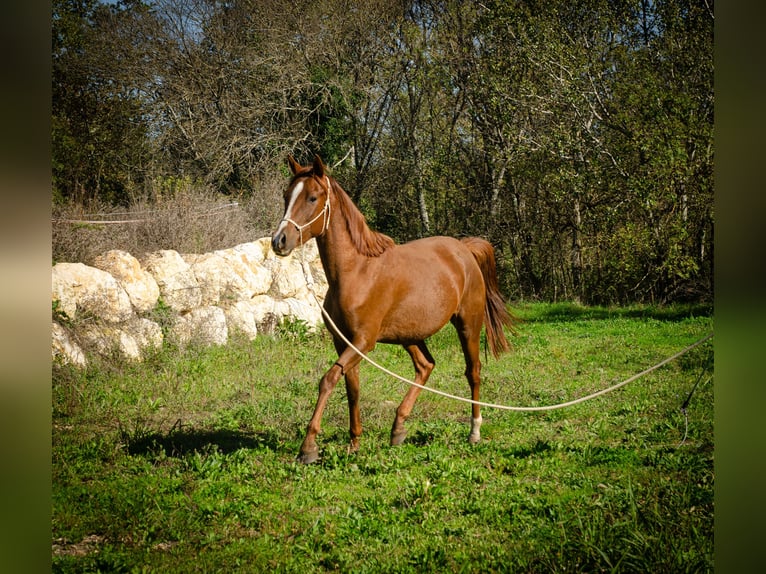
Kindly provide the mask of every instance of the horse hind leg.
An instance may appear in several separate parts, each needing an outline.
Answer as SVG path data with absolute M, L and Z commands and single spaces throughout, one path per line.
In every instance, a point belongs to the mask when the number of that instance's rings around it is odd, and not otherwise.
M 476 402 L 480 401 L 480 374 L 481 370 L 480 353 L 480 335 L 482 322 L 478 320 L 478 325 L 468 325 L 467 322 L 458 317 L 453 322 L 458 334 L 464 356 L 466 366 L 465 373 L 471 392 L 471 399 Z M 468 439 L 469 443 L 474 444 L 478 443 L 481 438 L 480 430 L 483 421 L 478 403 L 473 403 L 472 407 L 471 428 Z
M 390 442 L 392 446 L 399 445 L 405 440 L 407 432 L 404 423 L 408 418 L 417 399 L 422 389 L 414 385 L 410 387 L 401 403 L 397 409 L 391 432 L 391 437 Z M 413 345 L 406 345 L 405 348 L 410 355 L 416 372 L 415 383 L 421 385 L 425 385 L 435 365 L 435 361 L 428 349 L 423 340 Z

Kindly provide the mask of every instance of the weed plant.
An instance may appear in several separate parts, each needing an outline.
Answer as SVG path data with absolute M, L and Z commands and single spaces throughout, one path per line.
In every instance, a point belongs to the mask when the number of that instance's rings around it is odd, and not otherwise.
M 52 557 L 54 572 L 662 572 L 713 572 L 713 415 L 712 340 L 661 369 L 613 393 L 567 409 L 540 413 L 518 413 L 484 408 L 483 442 L 468 445 L 469 405 L 422 392 L 408 425 L 409 437 L 401 447 L 387 446 L 394 409 L 406 391 L 405 385 L 363 364 L 361 408 L 365 431 L 358 454 L 346 453 L 348 420 L 343 384 L 338 385 L 324 414 L 320 462 L 306 467 L 294 461 L 314 404 L 319 378 L 335 359 L 328 333 L 288 324 L 271 335 L 214 348 L 163 349 L 139 364 L 93 359 L 87 371 L 53 366 L 53 490 Z M 484 361 L 482 399 L 510 405 L 548 405 L 581 396 L 618 382 L 678 351 L 713 329 L 711 309 L 696 307 L 635 307 L 615 309 L 536 304 L 518 309 L 524 320 L 511 354 Z M 462 356 L 450 325 L 428 342 L 438 364 L 428 385 L 467 397 Z M 409 375 L 412 367 L 403 349 L 379 344 L 372 357 L 398 372 Z M 698 380 L 684 417 L 681 406 Z

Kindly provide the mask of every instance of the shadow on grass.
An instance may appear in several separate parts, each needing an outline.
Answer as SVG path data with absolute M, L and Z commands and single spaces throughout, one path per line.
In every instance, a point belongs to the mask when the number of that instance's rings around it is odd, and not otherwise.
M 502 458 L 516 461 L 535 457 L 546 458 L 563 454 L 586 466 L 603 466 L 616 468 L 639 467 L 658 467 L 669 471 L 694 470 L 701 472 L 712 464 L 713 443 L 709 440 L 702 440 L 697 444 L 689 444 L 685 446 L 649 445 L 644 450 L 629 446 L 613 446 L 593 444 L 573 445 L 569 444 L 564 446 L 552 444 L 548 441 L 539 440 L 527 445 L 521 445 L 501 451 Z
M 406 439 L 408 443 L 421 447 L 426 446 L 430 444 L 436 439 L 437 433 L 432 429 L 425 430 L 423 429 L 417 429 L 413 434 Z
M 517 308 L 518 315 L 525 322 L 570 321 L 589 319 L 640 318 L 668 321 L 678 321 L 693 317 L 709 317 L 713 315 L 714 309 L 713 305 L 709 303 L 676 304 L 667 306 L 643 305 L 633 305 L 622 307 L 583 306 L 576 303 L 563 302 L 560 303 L 536 304 L 530 307 L 520 304 Z
M 167 433 L 152 432 L 144 433 L 123 434 L 123 440 L 129 453 L 135 455 L 156 455 L 162 451 L 167 457 L 182 457 L 193 452 L 208 452 L 214 450 L 223 454 L 231 453 L 241 449 L 265 449 L 276 451 L 279 445 L 278 435 L 274 431 L 250 432 L 238 430 L 172 430 Z
M 554 449 L 548 441 L 537 440 L 534 444 L 522 445 L 511 449 L 507 451 L 507 456 L 516 459 L 525 459 L 537 455 L 549 452 Z

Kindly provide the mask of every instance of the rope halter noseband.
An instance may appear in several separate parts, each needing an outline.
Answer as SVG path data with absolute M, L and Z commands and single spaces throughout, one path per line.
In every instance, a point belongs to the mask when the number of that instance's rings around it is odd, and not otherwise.
M 329 227 L 330 219 L 330 190 L 331 188 L 329 178 L 325 175 L 325 179 L 327 183 L 325 204 L 321 211 L 312 219 L 303 225 L 300 225 L 291 218 L 283 218 L 280 223 L 290 223 L 296 228 L 300 235 L 300 245 L 303 245 L 303 230 L 309 227 L 321 217 L 324 217 L 323 226 L 322 231 L 318 235 L 322 237 Z

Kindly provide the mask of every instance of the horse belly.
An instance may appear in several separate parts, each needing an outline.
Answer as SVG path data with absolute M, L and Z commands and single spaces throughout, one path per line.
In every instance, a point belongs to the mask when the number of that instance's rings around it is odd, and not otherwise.
M 455 288 L 449 282 L 441 281 L 426 285 L 420 284 L 416 288 L 404 289 L 398 289 L 396 301 L 392 304 L 381 325 L 381 331 L 378 340 L 384 343 L 394 343 L 398 344 L 424 340 L 439 331 L 457 311 L 458 299 Z

